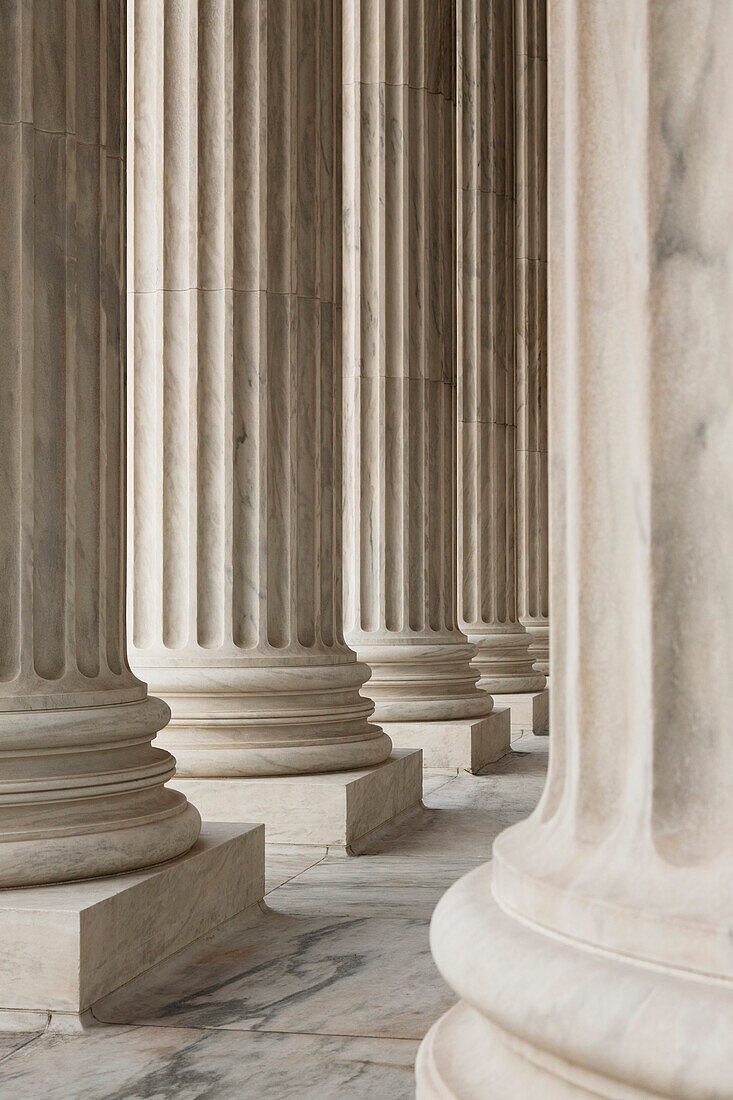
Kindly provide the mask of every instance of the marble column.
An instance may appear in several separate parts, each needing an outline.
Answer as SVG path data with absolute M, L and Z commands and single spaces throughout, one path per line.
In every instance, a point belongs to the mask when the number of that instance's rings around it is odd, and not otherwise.
M 0 560 L 3 578 L 0 593 L 0 887 L 84 878 L 137 868 L 176 856 L 192 846 L 201 826 L 196 811 L 165 785 L 175 769 L 172 757 L 150 743 L 169 716 L 165 704 L 150 696 L 128 667 L 124 636 L 122 423 L 124 303 L 124 85 L 121 79 L 122 19 L 121 5 L 85 0 L 78 12 L 70 1 L 12 0 L 2 8 L 0 100 L 0 385 Z M 84 15 L 85 34 L 77 32 Z
M 547 723 L 547 696 L 543 694 L 545 678 L 533 668 L 530 637 L 519 619 L 517 575 L 517 503 L 515 473 L 517 458 L 514 279 L 515 267 L 514 97 L 514 0 L 462 0 L 458 5 L 457 267 L 458 487 L 458 581 L 460 625 L 476 648 L 481 687 L 512 710 L 512 729 L 541 730 Z
M 432 944 L 439 967 L 463 1000 L 431 1031 L 420 1051 L 419 1097 L 626 1097 L 723 1098 L 731 1096 L 733 1013 L 733 773 L 731 769 L 733 546 L 733 309 L 733 6 L 718 0 L 550 0 L 550 400 L 552 544 L 553 739 L 547 788 L 534 815 L 500 835 L 494 846 L 493 877 L 487 865 L 461 880 L 442 900 L 433 919 Z
M 471 661 L 475 651 L 459 628 L 456 603 L 455 496 L 455 314 L 454 271 L 455 26 L 452 0 L 386 0 L 385 4 L 348 0 L 344 5 L 344 567 L 346 639 L 373 671 L 370 687 L 378 718 L 398 745 L 421 745 L 428 765 L 478 768 L 506 750 L 508 742 L 507 714 L 492 715 L 492 698 L 477 688 L 478 673 Z
M 125 138 L 125 4 L 119 0 L 7 0 L 0 7 L 0 512 L 0 941 L 0 1027 L 6 1010 L 83 1011 L 95 996 L 109 991 L 212 926 L 210 904 L 191 895 L 190 868 L 204 885 L 224 892 L 231 884 L 211 869 L 213 856 L 199 838 L 200 816 L 181 794 L 167 786 L 176 764 L 169 752 L 150 744 L 170 713 L 129 670 L 125 639 L 124 528 Z M 163 910 L 182 892 L 188 895 L 187 928 Z M 164 863 L 166 871 L 99 879 Z M 213 925 L 234 914 L 219 898 Z
M 535 670 L 549 677 L 548 499 L 547 436 L 547 55 L 546 0 L 518 0 L 515 6 L 515 142 L 516 246 L 515 269 L 517 464 L 517 516 L 518 602 L 519 618 L 531 636 Z
M 341 48 L 340 4 L 329 0 L 179 0 L 159 6 L 140 0 L 136 6 L 133 287 L 134 365 L 131 381 L 131 661 L 173 710 L 164 740 L 178 758 L 177 784 L 213 820 L 266 820 L 269 839 L 338 843 L 320 832 L 326 819 L 317 791 L 329 790 L 342 806 L 353 769 L 375 769 L 391 816 L 400 809 L 395 776 L 409 770 L 412 802 L 420 799 L 418 757 L 390 757 L 391 741 L 370 719 L 374 704 L 360 692 L 370 673 L 343 640 L 340 582 L 341 370 L 340 142 Z M 296 813 L 295 803 L 317 815 L 310 833 Z M 316 778 L 332 771 L 346 774 L 323 787 Z M 299 781 L 259 782 L 286 775 Z

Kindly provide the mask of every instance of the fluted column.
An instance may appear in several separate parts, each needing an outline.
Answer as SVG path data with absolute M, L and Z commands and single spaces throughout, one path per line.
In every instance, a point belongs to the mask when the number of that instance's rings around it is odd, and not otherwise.
M 547 408 L 547 63 L 546 0 L 516 0 L 515 72 L 516 249 L 515 272 L 516 322 L 517 504 L 518 608 L 520 620 L 532 638 L 531 652 L 537 671 L 549 676 L 549 638 Z
M 344 36 L 344 558 L 346 638 L 374 672 L 370 687 L 378 716 L 402 745 L 408 724 L 471 720 L 489 715 L 493 701 L 475 686 L 479 675 L 470 662 L 475 651 L 459 628 L 456 609 L 455 486 L 454 111 L 455 28 L 453 2 L 346 0 Z
M 730 717 L 733 706 L 733 652 L 729 640 L 733 599 L 733 361 L 733 7 L 718 0 L 550 0 L 550 297 L 553 729 L 549 777 L 542 800 L 529 820 L 504 832 L 494 844 L 492 900 L 489 868 L 481 868 L 455 886 L 437 908 L 432 946 L 442 971 L 463 1000 L 433 1031 L 421 1050 L 419 1097 L 660 1097 L 720 1100 L 731 1095 L 733 1012 L 733 782 Z
M 134 427 L 132 450 L 131 658 L 171 706 L 173 718 L 165 735 L 184 777 L 231 777 L 319 772 L 374 765 L 389 756 L 390 740 L 368 720 L 374 705 L 359 692 L 369 674 L 343 640 L 340 587 L 340 151 L 341 37 L 340 4 L 329 0 L 172 0 L 164 5 L 141 0 L 136 5 L 134 224 L 134 369 L 130 388 Z
M 109 874 L 151 865 L 186 852 L 197 838 L 201 819 L 182 795 L 164 786 L 175 770 L 172 756 L 150 743 L 169 715 L 164 703 L 151 697 L 127 665 L 124 622 L 123 425 L 124 354 L 125 4 L 114 0 L 5 0 L 0 12 L 0 538 L 0 887 L 30 885 Z M 16 963 L 7 958 L 3 981 Z
M 515 362 L 514 302 L 515 210 L 514 179 L 514 0 L 462 0 L 458 5 L 457 287 L 458 291 L 458 573 L 460 626 L 477 648 L 476 664 L 481 674 L 480 686 L 493 694 L 536 692 L 544 687 L 544 677 L 535 671 L 529 649 L 531 640 L 519 619 L 517 576 Z

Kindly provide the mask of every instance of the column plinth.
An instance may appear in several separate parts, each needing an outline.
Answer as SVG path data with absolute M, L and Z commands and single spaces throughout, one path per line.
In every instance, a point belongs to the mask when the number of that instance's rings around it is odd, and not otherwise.
M 667 1098 L 682 1100 L 730 1096 L 733 1011 L 733 773 L 730 766 L 733 657 L 729 641 L 733 588 L 733 502 L 721 489 L 733 480 L 733 407 L 729 354 L 733 341 L 733 200 L 728 183 L 733 156 L 733 9 L 715 3 L 610 1 L 550 0 L 550 122 L 551 344 L 550 406 L 552 539 L 550 558 L 553 663 L 552 736 L 548 781 L 535 813 L 496 838 L 492 863 L 461 880 L 437 906 L 431 946 L 442 972 L 463 1000 L 425 1038 L 418 1065 L 418 1097 Z
M 344 25 L 344 545 L 345 636 L 372 671 L 370 686 L 376 717 L 397 744 L 422 744 L 426 766 L 446 758 L 441 723 L 462 724 L 467 745 L 490 724 L 493 700 L 477 687 L 478 673 L 471 663 L 474 652 L 457 621 L 455 581 L 455 336 L 453 155 L 455 128 L 455 20 L 450 0 L 433 4 L 388 0 L 383 12 L 362 0 L 348 0 Z M 455 755 L 450 766 L 471 767 L 476 751 Z

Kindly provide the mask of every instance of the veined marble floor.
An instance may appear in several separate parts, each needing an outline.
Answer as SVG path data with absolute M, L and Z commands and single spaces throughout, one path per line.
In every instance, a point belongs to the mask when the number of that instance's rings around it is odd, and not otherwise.
M 266 910 L 239 916 L 97 1006 L 96 1014 L 105 1024 L 80 1035 L 0 1033 L 0 1097 L 15 1100 L 270 1100 L 376 1100 L 405 1100 L 414 1096 L 413 1065 L 420 1038 L 455 999 L 433 966 L 428 943 L 429 917 L 439 897 L 454 880 L 488 858 L 495 834 L 530 813 L 542 790 L 549 739 L 525 736 L 513 741 L 513 752 L 478 776 L 447 772 L 425 776 L 424 810 L 407 826 L 381 837 L 369 854 L 356 858 L 282 849 L 269 853 Z

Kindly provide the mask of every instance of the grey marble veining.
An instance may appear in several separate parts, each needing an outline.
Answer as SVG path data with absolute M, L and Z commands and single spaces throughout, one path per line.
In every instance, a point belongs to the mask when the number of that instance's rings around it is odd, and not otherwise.
M 429 919 L 440 897 L 457 879 L 475 866 L 475 860 L 464 858 L 407 859 L 401 854 L 391 856 L 387 853 L 349 860 L 328 858 L 275 890 L 268 896 L 267 903 L 274 911 L 303 916 L 324 915 L 398 917 Z
M 18 1050 L 38 1037 L 43 1032 L 16 1032 L 0 1033 L 0 1062 L 10 1055 Z
M 417 1042 L 405 1040 L 251 1033 L 247 1034 L 173 1028 L 138 1028 L 99 1028 L 80 1037 L 47 1034 L 0 1066 L 0 1096 L 9 1100 L 105 1100 L 246 1100 L 341 1100 L 346 1096 L 359 1100 L 387 1097 L 391 1100 L 410 1100 L 414 1093 L 413 1064 Z
M 427 919 L 390 919 L 377 916 L 348 918 L 334 915 L 330 905 L 327 911 L 314 918 L 267 911 L 254 925 L 248 920 L 232 920 L 204 942 L 198 944 L 95 1006 L 95 1015 L 106 1021 L 206 1028 L 420 1038 L 435 1017 L 453 1001 L 430 963 Z

